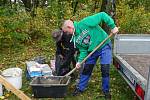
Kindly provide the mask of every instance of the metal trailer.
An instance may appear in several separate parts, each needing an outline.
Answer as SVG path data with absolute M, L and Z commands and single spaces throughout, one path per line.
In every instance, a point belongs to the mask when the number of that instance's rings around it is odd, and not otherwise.
M 150 34 L 117 34 L 114 39 L 113 59 L 113 63 L 116 68 L 121 75 L 125 80 L 131 88 L 139 98 L 141 100 L 150 100 Z

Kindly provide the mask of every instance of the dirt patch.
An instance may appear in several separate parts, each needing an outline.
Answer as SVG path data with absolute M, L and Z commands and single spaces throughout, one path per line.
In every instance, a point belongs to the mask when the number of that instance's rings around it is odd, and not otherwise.
M 145 78 L 148 79 L 149 68 L 150 64 L 150 55 L 120 55 L 123 59 L 137 71 Z
M 62 77 L 56 76 L 52 76 L 50 77 L 38 77 L 31 82 L 31 84 L 44 85 L 56 85 L 63 84 L 67 84 L 68 80 L 69 82 L 70 77 Z
M 60 84 L 60 81 L 59 80 L 51 79 L 41 78 L 43 79 L 39 80 L 38 84 Z

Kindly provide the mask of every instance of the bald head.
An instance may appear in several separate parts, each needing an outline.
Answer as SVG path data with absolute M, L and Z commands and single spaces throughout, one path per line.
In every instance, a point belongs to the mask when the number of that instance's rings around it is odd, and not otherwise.
M 62 26 L 62 30 L 65 32 L 68 32 L 72 34 L 74 30 L 74 26 L 73 21 L 69 20 L 65 20 Z

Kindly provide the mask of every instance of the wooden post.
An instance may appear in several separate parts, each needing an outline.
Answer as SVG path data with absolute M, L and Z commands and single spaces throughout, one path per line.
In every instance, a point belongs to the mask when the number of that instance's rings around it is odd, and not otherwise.
M 7 81 L 4 77 L 0 75 L 0 83 L 5 86 L 5 88 L 9 89 L 9 90 L 15 94 L 16 96 L 22 100 L 31 100 L 29 97 L 24 94 L 21 90 L 17 89 L 11 84 L 8 82 Z

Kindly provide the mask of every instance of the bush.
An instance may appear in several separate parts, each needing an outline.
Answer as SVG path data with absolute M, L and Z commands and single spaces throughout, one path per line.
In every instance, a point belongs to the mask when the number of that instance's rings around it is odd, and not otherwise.
M 23 12 L 16 11 L 13 9 L 8 8 L 4 7 L 6 8 L 0 8 L 0 38 L 0 42 L 1 40 L 0 46 L 5 47 L 9 47 L 13 45 L 18 44 L 25 43 L 34 39 L 36 39 L 40 38 L 45 35 L 45 30 L 43 32 L 43 29 L 45 29 L 47 30 L 47 25 L 46 27 L 45 21 L 40 15 L 40 17 L 38 16 L 34 18 L 31 17 L 29 13 L 22 11 Z M 11 13 L 11 14 L 9 13 L 10 11 Z
M 50 32 L 54 29 L 60 27 L 60 22 L 64 19 L 68 19 L 70 18 L 77 21 L 89 15 L 94 13 L 94 11 L 91 11 L 92 5 L 95 3 L 91 2 L 87 2 L 83 1 L 78 4 L 75 15 L 73 17 L 73 13 L 72 2 L 68 1 L 60 1 L 62 2 L 52 0 L 47 7 L 36 7 L 34 10 L 34 15 L 36 16 L 31 16 L 31 12 L 26 12 L 23 7 L 20 7 L 19 4 L 16 6 L 1 6 L 0 9 L 0 46 L 5 45 L 9 46 L 10 45 L 25 43 L 32 40 L 36 40 L 42 37 L 49 36 Z M 149 18 L 150 14 L 148 11 L 146 12 L 145 4 L 141 5 L 142 0 L 137 4 L 134 2 L 128 2 L 134 0 L 120 0 L 122 1 L 117 1 L 117 23 L 121 28 L 121 33 L 150 33 L 150 25 Z
M 144 11 L 146 10 L 143 9 L 146 9 L 142 6 L 140 6 L 134 9 L 132 9 L 128 6 L 130 5 L 125 5 L 125 3 L 121 2 L 120 2 L 117 7 L 117 21 L 119 25 L 120 26 L 122 31 L 120 32 L 125 33 L 129 33 L 127 34 L 133 33 L 137 34 L 141 33 L 139 34 L 144 33 L 150 33 L 150 24 L 149 19 L 150 13 Z
M 24 42 L 29 40 L 29 35 L 24 32 L 24 30 L 26 26 L 26 22 L 28 19 L 28 17 L 24 16 L 23 12 L 22 14 L 16 14 L 16 11 L 9 8 L 0 8 L 0 31 L 1 29 L 0 34 L 0 39 L 1 43 L 0 45 L 3 46 L 7 46 L 12 45 L 18 43 Z

